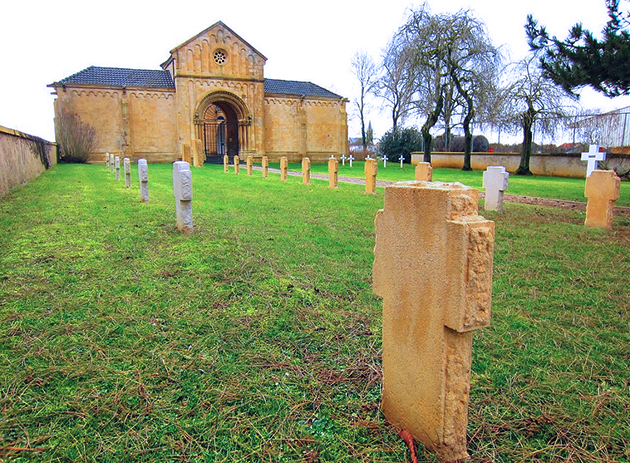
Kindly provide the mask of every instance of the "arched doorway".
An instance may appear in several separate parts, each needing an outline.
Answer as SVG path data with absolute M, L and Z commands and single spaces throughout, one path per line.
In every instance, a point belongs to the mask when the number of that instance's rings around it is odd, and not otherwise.
M 240 98 L 230 92 L 222 91 L 215 91 L 205 96 L 200 103 L 196 115 L 197 137 L 202 140 L 203 144 L 206 162 L 217 162 L 222 163 L 224 154 L 232 157 L 247 150 L 248 134 L 248 128 L 251 119 L 246 105 Z

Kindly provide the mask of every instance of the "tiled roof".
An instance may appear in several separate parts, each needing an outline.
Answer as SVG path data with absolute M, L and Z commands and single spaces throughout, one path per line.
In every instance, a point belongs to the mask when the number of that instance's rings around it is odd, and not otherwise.
M 264 84 L 264 89 L 265 93 L 278 94 L 286 94 L 290 95 L 335 98 L 341 98 L 341 96 L 327 90 L 310 82 L 291 81 L 270 79 L 265 79 Z
M 118 87 L 137 87 L 160 88 L 176 88 L 169 72 L 164 70 L 145 70 L 121 68 L 103 67 L 91 66 L 81 71 L 50 85 L 52 86 L 56 84 L 65 85 L 69 84 L 100 85 Z

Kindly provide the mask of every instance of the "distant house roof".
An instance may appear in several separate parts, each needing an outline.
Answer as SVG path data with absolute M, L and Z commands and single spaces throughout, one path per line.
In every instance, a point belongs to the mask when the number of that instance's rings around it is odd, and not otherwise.
M 169 72 L 165 70 L 147 70 L 120 68 L 91 66 L 83 70 L 50 85 L 50 87 L 70 84 L 115 87 L 141 87 L 174 89 L 175 85 Z M 264 79 L 264 93 L 303 96 L 333 98 L 337 99 L 342 97 L 310 82 L 291 81 L 272 79 Z
M 100 85 L 118 87 L 138 87 L 161 88 L 176 88 L 169 72 L 164 70 L 145 70 L 121 68 L 91 66 L 83 70 L 48 86 L 75 84 L 86 85 Z

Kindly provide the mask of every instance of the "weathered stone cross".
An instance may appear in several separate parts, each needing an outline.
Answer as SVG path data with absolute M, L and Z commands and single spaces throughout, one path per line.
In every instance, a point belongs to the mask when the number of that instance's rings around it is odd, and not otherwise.
M 509 183 L 509 174 L 503 166 L 489 166 L 483 175 L 483 188 L 485 188 L 485 210 L 502 212 L 504 192 L 508 189 Z
M 599 151 L 599 145 L 590 145 L 589 152 L 582 153 L 581 160 L 583 161 L 587 161 L 587 170 L 586 177 L 589 177 L 593 171 L 597 169 L 597 165 L 598 161 L 602 161 L 606 159 L 606 153 Z
M 350 167 L 353 167 L 353 162 L 354 158 L 352 154 L 351 154 L 348 159 L 349 159 L 349 163 Z
M 344 165 L 345 167 L 345 161 L 347 158 L 344 153 L 341 157 L 343 167 Z
M 402 154 L 399 158 L 400 162 L 400 167 L 403 168 L 403 165 L 404 157 Z
M 385 168 L 386 168 L 387 162 L 387 156 L 385 155 L 383 155 L 381 159 L 382 160 L 384 165 L 382 166 Z

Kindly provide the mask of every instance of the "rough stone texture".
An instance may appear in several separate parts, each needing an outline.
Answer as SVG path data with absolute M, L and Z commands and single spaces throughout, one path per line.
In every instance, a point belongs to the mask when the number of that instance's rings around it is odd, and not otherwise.
M 189 232 L 193 230 L 192 204 L 193 195 L 192 184 L 192 178 L 189 163 L 182 161 L 176 161 L 173 165 L 173 188 L 176 206 L 176 211 L 177 229 L 185 232 Z
M 240 160 L 239 156 L 234 156 L 233 160 L 234 164 L 234 171 L 237 176 L 240 172 Z
M 205 155 L 204 154 L 204 148 L 202 140 L 198 139 L 194 139 L 192 142 L 192 147 L 193 163 L 194 167 L 203 167 Z
M 123 161 L 124 168 L 125 182 L 125 187 L 130 189 L 131 185 L 131 171 L 130 162 L 129 158 L 124 158 Z
M 269 159 L 267 156 L 263 156 L 262 159 L 262 176 L 263 178 L 267 178 L 268 177 Z
M 373 159 L 366 159 L 364 167 L 365 178 L 366 194 L 376 194 L 376 181 L 378 170 L 378 165 L 377 160 Z
M 253 156 L 249 155 L 251 156 L 247 156 L 246 161 L 247 170 L 247 174 L 248 176 L 252 176 L 253 166 Z
M 504 192 L 508 189 L 509 183 L 509 174 L 503 166 L 489 166 L 483 175 L 483 187 L 485 190 L 485 202 L 484 206 L 485 210 L 502 212 L 503 208 Z
M 149 202 L 148 176 L 148 165 L 146 159 L 138 159 L 138 171 L 140 187 L 141 202 Z
M 116 180 L 119 181 L 120 179 L 120 161 L 119 156 L 116 156 L 115 159 L 115 170 Z
M 311 162 L 309 158 L 305 156 L 302 160 L 302 172 L 303 184 L 306 185 L 310 185 L 310 178 Z
M 281 180 L 283 181 L 287 181 L 288 163 L 288 159 L 285 155 L 280 158 L 280 166 Z
M 190 163 L 192 162 L 191 146 L 188 144 L 183 144 L 181 145 L 182 151 L 182 161 Z
M 328 163 L 329 187 L 334 189 L 338 188 L 338 170 L 339 172 L 338 160 L 333 158 L 329 158 Z
M 110 168 L 110 173 L 114 173 L 115 163 L 115 159 L 113 154 L 110 154 L 110 162 L 109 160 Z
M 441 460 L 450 461 L 467 457 L 466 444 L 467 410 L 469 398 L 472 340 L 472 331 L 490 324 L 494 225 L 477 214 L 478 191 L 462 185 L 412 181 L 385 187 L 384 209 L 378 212 L 376 219 L 376 239 L 373 284 L 374 292 L 383 299 L 383 410 L 388 420 L 396 427 L 409 430 L 416 439 L 435 452 Z
M 418 162 L 415 171 L 415 180 L 431 182 L 432 180 L 432 173 L 433 167 L 432 169 L 431 163 L 425 162 Z
M 229 157 L 228 155 L 224 155 L 223 160 L 224 168 L 224 172 L 227 173 L 229 172 Z
M 613 213 L 614 205 L 620 194 L 620 179 L 614 171 L 602 170 L 595 170 L 586 178 L 585 192 L 585 196 L 588 200 L 586 211 L 586 216 L 585 225 L 590 227 L 605 228 L 612 229 Z

